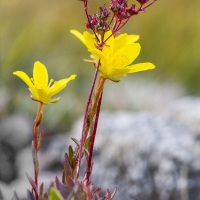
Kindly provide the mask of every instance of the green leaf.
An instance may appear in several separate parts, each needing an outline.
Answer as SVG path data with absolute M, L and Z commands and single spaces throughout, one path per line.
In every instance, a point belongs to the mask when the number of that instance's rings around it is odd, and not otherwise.
M 59 191 L 52 187 L 50 190 L 49 196 L 49 200 L 64 200 L 64 199 L 61 195 Z
M 40 185 L 39 194 L 40 199 L 42 199 L 44 190 L 44 184 L 43 183 Z
M 74 200 L 86 200 L 87 199 L 86 192 L 84 192 L 83 187 L 81 184 L 79 184 L 77 189 L 76 192 L 75 190 L 73 194 Z
M 90 144 L 91 136 L 90 136 L 86 139 L 85 143 L 85 147 L 84 145 L 85 149 L 89 150 L 88 149 Z
M 69 157 L 70 166 L 71 165 L 72 167 L 72 160 L 74 152 L 72 146 L 70 144 L 68 152 L 69 154 L 68 158 Z

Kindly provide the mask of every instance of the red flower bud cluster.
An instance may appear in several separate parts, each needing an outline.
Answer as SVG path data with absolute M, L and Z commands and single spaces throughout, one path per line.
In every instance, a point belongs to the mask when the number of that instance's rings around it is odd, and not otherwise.
M 111 11 L 116 15 L 114 16 L 121 20 L 123 20 L 129 18 L 130 16 L 138 14 L 138 9 L 137 11 L 136 6 L 134 3 L 129 9 L 128 6 L 127 0 L 111 0 L 110 7 Z
M 110 14 L 110 13 L 106 7 L 105 3 L 104 6 L 99 8 L 101 10 L 98 13 L 93 15 L 94 16 L 89 15 L 88 18 L 88 20 L 86 24 L 86 27 L 89 28 L 93 29 L 95 32 L 104 31 L 106 31 L 110 29 L 108 23 L 106 22 Z
M 135 3 L 130 6 L 128 4 L 128 0 L 111 0 L 110 3 L 109 8 L 108 10 L 105 4 L 101 7 L 100 6 L 100 11 L 92 16 L 88 14 L 87 15 L 88 20 L 86 23 L 86 27 L 93 30 L 95 32 L 101 33 L 107 31 L 111 29 L 110 27 L 113 21 L 114 24 L 112 28 L 113 32 L 116 32 L 120 30 L 127 22 L 131 17 L 140 13 L 141 12 L 145 12 L 147 8 L 153 4 L 156 0 L 145 0 L 136 0 L 139 4 L 137 7 Z M 87 4 L 87 0 L 83 0 L 85 4 L 86 6 Z M 110 17 L 111 13 L 113 15 Z M 109 23 L 108 19 L 110 19 Z M 87 5 L 86 8 L 87 10 Z
M 146 4 L 149 0 L 136 0 L 142 5 Z

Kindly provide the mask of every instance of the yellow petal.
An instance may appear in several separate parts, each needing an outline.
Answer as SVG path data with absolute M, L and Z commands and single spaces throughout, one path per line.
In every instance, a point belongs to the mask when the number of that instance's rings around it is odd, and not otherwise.
M 114 47 L 115 50 L 113 51 L 116 51 L 121 48 L 125 45 L 131 44 L 135 42 L 139 39 L 139 35 L 128 35 L 125 33 L 126 34 L 121 34 L 115 38 Z
M 105 78 L 107 78 L 115 82 L 119 82 L 128 72 L 129 74 L 129 69 L 125 68 L 116 68 L 110 67 L 110 68 L 108 67 L 106 71 L 102 71 L 105 72 L 100 75 L 103 76 Z
M 58 98 L 54 99 L 50 99 L 49 95 L 48 97 L 48 92 L 47 90 L 39 89 L 34 89 L 36 90 L 32 89 L 29 89 L 32 95 L 32 100 L 41 102 L 45 104 L 52 103 L 54 103 L 58 101 L 60 99 Z
M 149 70 L 150 69 L 154 69 L 155 67 L 156 66 L 151 63 L 146 62 L 148 63 L 143 63 L 135 64 L 127 67 L 129 68 L 129 73 L 133 73 L 141 71 Z
M 39 99 L 38 89 L 35 87 L 31 87 L 33 88 L 29 88 L 30 93 L 31 93 L 34 98 L 34 99 L 38 101 Z
M 38 94 L 39 98 L 37 99 L 45 104 L 48 104 L 49 103 L 49 99 L 47 95 L 48 94 L 48 90 L 46 89 L 37 89 Z
M 90 49 L 90 52 L 94 55 L 92 56 L 97 57 L 101 59 L 101 65 L 103 66 L 107 65 L 108 59 L 110 59 L 110 57 L 108 58 L 105 53 L 97 49 Z
M 38 61 L 34 63 L 33 75 L 34 85 L 37 86 L 35 87 L 39 89 L 43 89 L 47 88 L 48 84 L 48 73 L 46 67 L 40 62 Z
M 84 38 L 83 33 L 82 35 L 79 31 L 75 30 L 71 30 L 69 31 L 79 39 L 81 40 L 81 43 L 82 41 L 85 46 L 86 46 L 86 42 Z
M 59 101 L 60 97 L 52 99 L 51 100 L 50 98 L 49 103 L 57 103 L 55 102 Z
M 140 36 L 138 35 L 127 35 L 127 44 L 130 44 L 135 42 L 139 40 Z
M 83 44 L 88 48 L 88 50 L 92 48 L 96 48 L 97 42 L 95 39 L 95 36 L 92 34 L 86 31 L 82 34 L 78 31 L 76 30 L 70 30 L 70 32 L 74 35 L 79 39 L 80 39 Z
M 105 33 L 104 38 L 104 42 L 107 38 L 108 40 L 106 42 L 106 46 L 111 47 L 113 50 L 114 46 L 114 40 L 115 40 L 111 30 L 110 30 L 106 32 Z
M 155 67 L 152 63 L 140 63 L 138 64 L 137 64 L 129 66 L 123 68 L 119 68 L 113 67 L 107 69 L 107 71 L 104 71 L 104 75 L 102 72 L 101 76 L 105 78 L 107 78 L 115 82 L 119 82 L 126 74 L 138 72 L 147 70 L 152 69 L 156 68 Z
M 47 97 L 47 91 L 44 89 L 30 88 L 29 89 L 32 95 L 32 99 L 36 101 L 43 102 L 41 103 L 47 104 L 49 103 L 49 99 Z
M 109 66 L 110 64 L 113 68 L 114 67 L 118 68 L 127 66 L 133 62 L 138 56 L 140 52 L 141 46 L 140 47 L 139 43 L 133 43 L 128 45 L 127 45 L 117 51 L 111 59 L 110 57 Z
M 69 81 L 74 80 L 76 77 L 76 75 L 71 75 L 69 78 L 63 79 L 56 82 L 49 88 L 48 95 L 47 93 L 48 98 L 50 98 L 61 91 L 61 90 L 65 88 Z
M 100 58 L 101 65 L 99 69 L 100 72 L 102 77 L 111 79 L 112 81 L 112 78 L 110 78 L 114 75 L 112 73 L 113 63 L 110 63 L 109 60 L 112 59 L 113 55 L 112 54 L 108 54 L 107 50 L 106 53 L 96 49 L 92 49 L 91 52 L 94 55 Z
M 84 41 L 85 39 L 85 44 L 88 49 L 95 48 L 96 48 L 97 42 L 95 39 L 95 36 L 86 31 L 83 33 Z
M 31 80 L 28 76 L 27 74 L 22 71 L 17 71 L 13 73 L 15 75 L 22 79 L 29 87 L 29 88 L 33 88 L 34 86 Z

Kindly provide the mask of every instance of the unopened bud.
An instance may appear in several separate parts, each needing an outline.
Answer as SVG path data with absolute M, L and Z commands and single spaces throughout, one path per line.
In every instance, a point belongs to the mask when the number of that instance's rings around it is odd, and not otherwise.
M 148 2 L 150 0 L 136 0 L 142 5 Z

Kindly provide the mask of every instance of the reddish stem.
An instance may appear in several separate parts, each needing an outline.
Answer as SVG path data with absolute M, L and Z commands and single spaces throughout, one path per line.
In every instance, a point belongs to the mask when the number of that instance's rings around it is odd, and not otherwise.
M 128 17 L 125 22 L 122 23 L 122 25 L 121 25 L 121 22 L 118 24 L 117 28 L 113 31 L 113 34 L 117 33 L 120 29 L 122 29 L 127 23 L 129 21 L 130 17 Z M 121 26 L 120 26 L 121 25 Z
M 36 117 L 34 121 L 33 128 L 33 140 L 32 145 L 33 155 L 34 171 L 35 184 L 38 192 L 38 182 L 39 170 L 38 153 L 40 147 L 41 139 L 41 135 L 39 133 L 39 126 L 41 122 L 42 118 L 42 109 L 44 104 L 41 102 L 39 102 Z M 38 193 L 35 192 L 35 194 L 36 200 L 40 199 L 39 198 Z
M 42 118 L 42 109 L 44 105 L 41 101 L 40 103 L 39 101 L 38 108 L 35 120 L 34 121 L 33 128 L 33 132 L 34 146 L 36 151 L 40 150 L 39 149 L 38 141 L 39 137 L 39 126 L 41 122 Z
M 157 1 L 155 0 L 152 1 L 152 2 L 143 8 L 144 9 L 148 8 L 149 7 Z
M 100 41 L 97 35 L 96 34 L 95 30 L 94 30 L 89 18 L 88 9 L 88 7 L 87 2 L 88 4 L 87 0 L 84 0 L 84 8 L 86 15 L 88 21 L 93 32 L 95 36 L 95 37 L 100 44 Z
M 89 107 L 91 103 L 92 96 L 94 89 L 97 78 L 98 71 L 100 63 L 100 61 L 99 61 L 97 66 L 95 72 L 93 80 L 91 89 L 89 95 L 85 111 L 84 116 L 83 126 L 82 129 L 82 133 L 80 142 L 80 146 L 78 158 L 77 165 L 76 180 L 78 180 L 80 172 L 81 160 L 82 160 L 83 148 L 85 141 L 86 135 L 86 131 L 87 121 L 89 114 Z
M 98 126 L 98 122 L 100 111 L 102 99 L 103 91 L 103 87 L 101 93 L 99 100 L 98 99 L 98 104 L 96 114 L 94 125 L 94 127 L 92 133 L 89 149 L 89 155 L 87 163 L 87 167 L 86 172 L 84 179 L 84 181 L 85 179 L 87 184 L 90 180 L 90 178 L 92 171 L 92 160 L 93 154 L 94 144 L 96 136 L 97 126 Z

